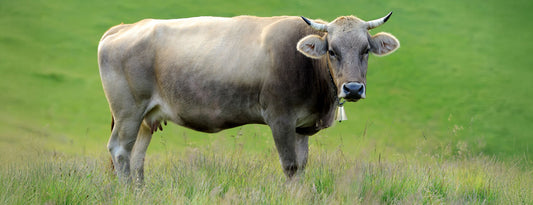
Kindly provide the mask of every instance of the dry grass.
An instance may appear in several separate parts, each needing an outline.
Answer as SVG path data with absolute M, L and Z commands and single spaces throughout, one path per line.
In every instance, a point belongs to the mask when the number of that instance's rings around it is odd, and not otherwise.
M 481 156 L 465 156 L 445 158 L 423 157 L 407 157 L 391 160 L 371 157 L 345 156 L 341 150 L 330 152 L 317 148 L 312 148 L 309 164 L 306 172 L 293 181 L 286 181 L 281 171 L 275 150 L 260 154 L 251 155 L 238 149 L 226 150 L 214 147 L 203 149 L 189 149 L 185 152 L 151 156 L 147 162 L 147 175 L 145 187 L 140 188 L 130 187 L 119 183 L 109 170 L 106 155 L 98 158 L 71 157 L 63 156 L 57 153 L 40 154 L 36 159 L 27 159 L 22 163 L 12 163 L 3 167 L 0 173 L 0 181 L 2 189 L 0 196 L 0 204 L 71 204 L 268 204 L 533 204 L 532 173 L 519 166 L 501 162 L 492 158 Z

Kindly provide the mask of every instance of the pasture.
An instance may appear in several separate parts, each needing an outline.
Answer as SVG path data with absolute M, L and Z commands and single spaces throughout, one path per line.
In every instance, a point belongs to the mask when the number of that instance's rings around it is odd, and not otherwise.
M 385 158 L 372 150 L 363 149 L 356 155 L 347 155 L 342 147 L 331 150 L 313 146 L 308 168 L 304 175 L 292 182 L 287 182 L 280 168 L 276 150 L 272 149 L 259 154 L 251 154 L 239 148 L 235 149 L 222 146 L 214 146 L 200 149 L 187 149 L 182 152 L 170 151 L 153 155 L 147 161 L 147 179 L 144 188 L 129 187 L 119 183 L 109 171 L 107 156 L 97 157 L 73 157 L 55 153 L 39 153 L 39 161 L 31 160 L 15 165 L 11 164 L 0 171 L 0 185 L 4 190 L 0 194 L 2 204 L 409 204 L 531 204 L 533 200 L 531 190 L 532 179 L 531 172 L 523 172 L 518 164 L 500 162 L 493 158 L 481 156 L 463 156 L 451 159 L 434 156 L 430 157 L 419 155 L 414 158 L 405 157 L 394 159 Z
M 0 0 L 0 90 L 0 158 L 1 204 L 40 203 L 142 203 L 183 203 L 204 204 L 209 202 L 226 203 L 244 202 L 253 203 L 368 203 L 523 204 L 533 204 L 532 160 L 533 132 L 529 130 L 533 120 L 533 61 L 527 49 L 533 46 L 529 39 L 533 34 L 530 9 L 533 5 L 531 1 L 519 0 L 510 2 L 496 1 L 367 1 L 224 1 L 212 0 L 190 1 L 58 1 Z M 107 147 L 111 118 L 101 86 L 96 57 L 98 40 L 109 27 L 122 23 L 132 23 L 145 18 L 178 18 L 194 16 L 220 16 L 251 15 L 264 16 L 291 15 L 330 20 L 343 15 L 354 15 L 367 20 L 381 17 L 390 11 L 395 11 L 389 22 L 370 33 L 382 31 L 393 33 L 401 41 L 401 48 L 393 54 L 383 57 L 370 56 L 367 80 L 367 99 L 346 105 L 348 120 L 322 131 L 310 138 L 310 160 L 305 175 L 294 182 L 285 182 L 268 126 L 249 125 L 213 134 L 201 133 L 173 125 L 155 134 L 147 153 L 146 186 L 142 189 L 123 187 L 109 173 Z

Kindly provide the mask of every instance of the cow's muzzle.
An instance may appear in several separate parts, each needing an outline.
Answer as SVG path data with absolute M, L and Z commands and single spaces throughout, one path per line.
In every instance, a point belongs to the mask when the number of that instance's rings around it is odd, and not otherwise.
M 339 97 L 341 97 L 347 100 L 348 101 L 356 101 L 360 99 L 364 99 L 366 97 L 365 92 L 365 85 L 361 83 L 355 82 L 349 82 L 351 83 L 346 83 L 342 85 L 342 91 Z

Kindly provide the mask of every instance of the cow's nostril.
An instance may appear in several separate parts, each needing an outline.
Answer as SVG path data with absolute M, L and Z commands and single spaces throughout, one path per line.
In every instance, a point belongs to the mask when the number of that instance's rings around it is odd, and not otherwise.
M 355 100 L 359 99 L 364 98 L 365 92 L 364 84 L 353 82 L 352 83 L 348 83 L 344 84 L 343 89 L 343 90 L 346 95 L 345 99 L 351 99 Z
M 358 94 L 361 95 L 364 93 L 364 85 L 360 86 L 359 91 L 358 89 Z
M 348 94 L 348 92 L 349 94 L 351 90 L 347 85 L 346 83 L 343 87 L 343 91 Z

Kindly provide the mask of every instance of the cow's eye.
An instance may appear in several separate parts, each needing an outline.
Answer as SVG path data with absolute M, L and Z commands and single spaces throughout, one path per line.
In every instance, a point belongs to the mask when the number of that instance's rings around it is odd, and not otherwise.
M 336 57 L 336 53 L 332 50 L 329 50 L 328 52 L 331 57 Z
M 370 52 L 370 48 L 368 47 L 364 50 L 363 54 L 368 54 Z

